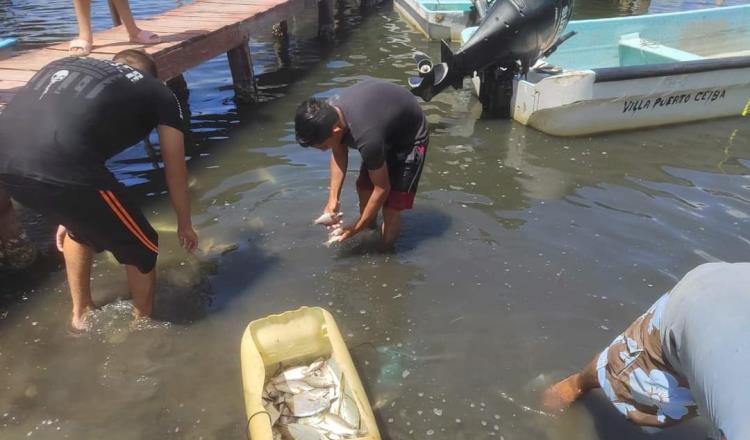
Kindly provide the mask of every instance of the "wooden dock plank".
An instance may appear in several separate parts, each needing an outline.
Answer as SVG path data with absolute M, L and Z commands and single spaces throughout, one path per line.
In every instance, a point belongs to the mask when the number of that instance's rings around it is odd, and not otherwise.
M 31 70 L 18 70 L 4 69 L 0 69 L 0 77 L 4 80 L 18 81 L 22 81 L 26 82 L 30 80 L 36 72 Z
M 245 43 L 251 34 L 303 12 L 306 0 L 195 0 L 194 2 L 138 22 L 144 28 L 158 33 L 163 40 L 160 44 L 146 46 L 129 42 L 124 28 L 120 26 L 94 33 L 95 43 L 90 56 L 101 59 L 111 59 L 113 54 L 126 49 L 142 49 L 153 55 L 157 62 L 161 79 L 167 79 L 180 75 L 185 71 Z M 0 62 L 0 109 L 12 99 L 16 91 L 20 88 L 40 69 L 54 60 L 69 56 L 67 41 L 24 53 Z

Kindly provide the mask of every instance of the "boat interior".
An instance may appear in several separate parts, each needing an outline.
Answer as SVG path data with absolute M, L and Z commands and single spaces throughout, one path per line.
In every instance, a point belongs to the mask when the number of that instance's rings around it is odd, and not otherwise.
M 657 64 L 735 57 L 750 56 L 750 5 L 735 6 L 671 13 L 589 20 L 570 21 L 564 32 L 576 31 L 576 35 L 566 41 L 551 55 L 546 59 L 549 65 L 562 67 L 567 70 L 581 70 Z M 462 40 L 466 42 L 477 28 L 466 28 L 462 34 Z
M 750 55 L 750 5 L 703 10 L 607 19 L 570 21 L 565 32 L 576 31 L 577 34 L 561 45 L 559 49 L 547 59 L 549 63 L 569 69 L 589 69 L 656 64 Z

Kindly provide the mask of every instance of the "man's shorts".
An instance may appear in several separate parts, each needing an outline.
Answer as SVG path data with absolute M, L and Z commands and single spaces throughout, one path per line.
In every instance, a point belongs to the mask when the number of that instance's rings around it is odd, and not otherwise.
M 643 315 L 611 343 L 599 356 L 597 364 L 598 381 L 604 392 L 617 409 L 632 422 L 643 427 L 663 428 L 697 416 L 697 407 L 687 381 L 670 366 L 663 353 L 660 327 L 662 313 L 667 301 L 669 294 L 665 294 Z
M 426 156 L 428 140 L 416 144 L 404 157 L 397 154 L 389 155 L 386 161 L 389 175 L 391 190 L 385 203 L 384 207 L 396 210 L 412 209 Z M 368 190 L 375 189 L 365 165 L 362 165 L 356 184 L 358 188 Z
M 0 177 L 0 181 L 17 201 L 45 216 L 55 223 L 65 226 L 68 231 L 68 237 L 99 252 L 106 250 L 111 252 L 120 263 L 137 267 L 143 273 L 149 273 L 155 266 L 158 250 L 158 236 L 138 207 L 125 196 L 119 186 L 115 189 L 99 189 L 88 186 L 57 185 L 22 177 L 4 175 Z

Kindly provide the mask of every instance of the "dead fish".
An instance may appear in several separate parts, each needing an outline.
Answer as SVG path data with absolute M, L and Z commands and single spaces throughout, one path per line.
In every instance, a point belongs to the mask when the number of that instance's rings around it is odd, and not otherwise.
M 277 376 L 272 379 L 272 382 L 275 384 L 292 380 L 303 380 L 308 371 L 308 366 L 300 366 L 287 369 Z
M 337 435 L 348 437 L 352 437 L 358 434 L 358 429 L 351 426 L 343 419 L 335 414 L 328 413 L 323 416 L 323 420 L 316 426 L 319 428 L 330 432 Z
M 308 370 L 308 374 L 316 371 L 321 369 L 322 368 L 327 365 L 325 360 L 322 358 L 320 358 L 315 361 L 309 365 Z
M 293 423 L 279 427 L 279 431 L 282 435 L 282 439 L 287 440 L 327 440 L 319 431 L 312 426 Z
M 319 388 L 327 388 L 337 386 L 337 382 L 335 376 L 330 369 L 324 363 L 324 366 L 313 371 L 305 377 L 304 381 L 308 384 L 314 387 Z
M 330 389 L 315 389 L 303 392 L 287 397 L 285 402 L 295 417 L 306 417 L 318 414 L 329 409 L 332 400 L 336 397 Z
M 314 222 L 314 224 L 318 224 L 326 226 L 330 226 L 339 222 L 343 216 L 343 212 L 335 212 L 333 213 L 325 213 L 318 217 Z
M 338 414 L 349 426 L 356 428 L 360 428 L 361 419 L 358 407 L 355 401 L 351 397 L 347 395 L 343 395 L 341 398 Z
M 266 385 L 263 392 L 263 397 L 272 400 L 279 396 L 280 393 L 274 384 L 270 381 L 266 384 Z
M 314 387 L 303 380 L 289 380 L 287 381 L 274 384 L 275 388 L 279 391 L 290 394 L 296 394 L 314 389 Z
M 334 237 L 329 237 L 329 238 L 326 242 L 322 243 L 327 247 L 331 247 L 334 244 L 341 242 L 341 236 L 332 236 Z
M 268 414 L 271 421 L 271 426 L 274 426 L 281 416 L 281 414 L 272 403 L 268 403 L 263 405 L 265 409 Z

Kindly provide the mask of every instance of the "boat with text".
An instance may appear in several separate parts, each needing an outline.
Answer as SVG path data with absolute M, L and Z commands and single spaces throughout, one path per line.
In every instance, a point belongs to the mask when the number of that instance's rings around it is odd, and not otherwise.
M 553 135 L 572 136 L 748 114 L 750 101 L 750 5 L 717 8 L 671 13 L 589 20 L 567 21 L 565 17 L 569 4 L 560 0 L 517 1 L 513 0 L 498 0 L 479 26 L 462 31 L 462 47 L 454 54 L 444 44 L 442 65 L 452 76 L 442 83 L 428 74 L 411 80 L 414 93 L 429 99 L 450 85 L 460 87 L 464 77 L 469 76 L 486 112 L 510 118 Z M 537 23 L 537 35 L 528 35 L 529 21 Z M 491 52 L 475 50 L 481 43 L 493 48 Z M 516 46 L 526 48 L 526 52 L 508 50 Z M 424 55 L 416 54 L 417 63 L 424 62 Z M 458 65 L 452 59 L 464 57 Z

